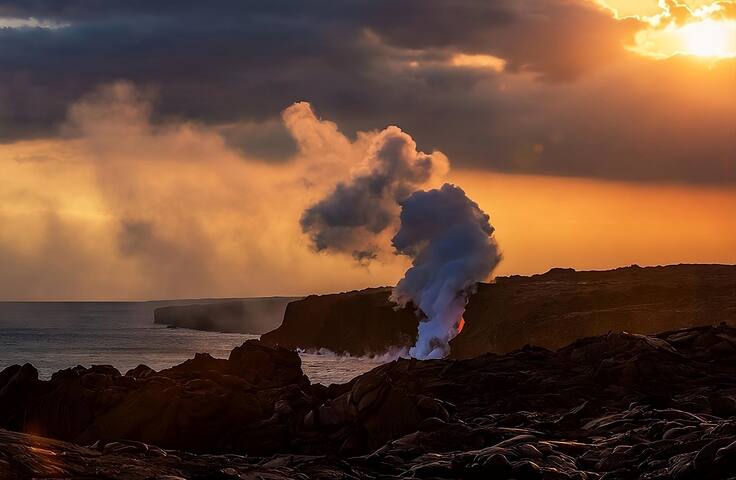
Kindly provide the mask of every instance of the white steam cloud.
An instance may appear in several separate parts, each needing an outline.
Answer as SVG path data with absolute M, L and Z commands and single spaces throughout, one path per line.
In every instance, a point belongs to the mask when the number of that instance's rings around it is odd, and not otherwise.
M 362 166 L 354 172 L 350 181 L 339 183 L 327 196 L 305 211 L 300 221 L 303 232 L 307 234 L 316 250 L 350 254 L 363 265 L 375 259 L 388 243 L 387 232 L 395 234 L 392 240 L 395 254 L 412 258 L 412 266 L 394 289 L 391 299 L 401 306 L 414 305 L 420 320 L 416 345 L 410 351 L 411 356 L 422 359 L 441 358 L 449 354 L 449 341 L 457 335 L 468 297 L 474 290 L 477 283 L 489 277 L 501 259 L 488 215 L 457 186 L 446 184 L 439 189 L 423 190 L 439 184 L 449 167 L 447 159 L 441 152 L 427 154 L 417 151 L 413 139 L 396 127 L 388 127 L 374 137 Z
M 393 290 L 392 300 L 403 306 L 410 302 L 416 305 L 425 318 L 420 321 L 417 342 L 410 352 L 411 357 L 423 359 L 442 358 L 449 353 L 449 341 L 457 335 L 469 295 L 475 291 L 477 282 L 487 279 L 501 260 L 488 215 L 457 186 L 446 184 L 439 189 L 415 192 L 401 203 L 401 228 L 392 240 L 396 252 L 412 258 L 412 266 Z

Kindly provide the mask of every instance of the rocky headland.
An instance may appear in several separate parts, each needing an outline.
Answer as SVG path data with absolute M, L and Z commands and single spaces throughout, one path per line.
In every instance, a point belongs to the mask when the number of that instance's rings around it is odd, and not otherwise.
M 261 341 L 269 345 L 312 351 L 325 349 L 335 353 L 357 356 L 381 354 L 394 347 L 406 347 L 413 344 L 416 338 L 418 320 L 412 308 L 398 308 L 389 299 L 391 288 L 386 287 L 326 295 L 311 295 L 303 299 L 289 303 L 285 311 L 282 324 L 276 329 L 261 336 Z
M 47 381 L 39 380 L 32 365 L 8 367 L 0 373 L 0 427 L 21 433 L 0 431 L 0 471 L 5 478 L 256 479 L 470 478 L 529 479 L 720 479 L 736 477 L 736 329 L 723 325 L 672 331 L 651 336 L 617 332 L 581 339 L 555 351 L 531 346 L 505 354 L 486 354 L 472 359 L 420 361 L 399 360 L 377 368 L 344 385 L 312 385 L 302 373 L 297 354 L 252 340 L 235 349 L 227 360 L 202 355 L 170 369 L 156 372 L 143 365 L 123 375 L 110 367 L 74 368 L 61 371 Z
M 281 324 L 287 304 L 298 299 L 287 297 L 265 297 L 222 301 L 211 300 L 205 303 L 197 303 L 159 307 L 154 310 L 154 323 L 179 328 L 228 333 L 240 333 L 258 335 L 265 333 L 277 327 Z

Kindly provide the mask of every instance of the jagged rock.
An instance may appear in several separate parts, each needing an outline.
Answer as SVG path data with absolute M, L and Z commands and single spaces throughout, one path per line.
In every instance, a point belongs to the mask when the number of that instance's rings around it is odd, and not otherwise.
M 151 376 L 156 374 L 155 370 L 145 365 L 139 365 L 125 373 L 125 377 L 132 377 L 138 379 L 143 379 Z
M 302 376 L 297 354 L 251 341 L 236 349 L 227 360 L 200 355 L 176 367 L 156 373 L 140 366 L 124 377 L 111 367 L 73 368 L 58 372 L 50 381 L 39 381 L 32 366 L 15 366 L 0 372 L 0 415 L 4 426 L 55 435 L 93 446 L 87 448 L 0 430 L 0 478 L 208 478 L 477 479 L 488 478 L 592 480 L 615 479 L 727 479 L 736 477 L 736 420 L 729 414 L 736 391 L 736 357 L 710 347 L 736 337 L 736 329 L 723 325 L 666 332 L 650 337 L 619 332 L 581 340 L 556 351 L 530 347 L 504 355 L 489 354 L 468 360 L 396 361 L 377 368 L 344 385 L 313 386 Z
M 289 444 L 290 413 L 304 410 L 316 402 L 307 379 L 302 372 L 298 355 L 290 351 L 267 347 L 256 341 L 250 341 L 233 350 L 228 360 L 214 358 L 206 354 L 198 354 L 192 359 L 172 368 L 157 372 L 141 365 L 123 376 L 110 366 L 77 367 L 58 372 L 48 381 L 39 381 L 35 370 L 31 365 L 11 367 L 0 373 L 0 406 L 4 406 L 0 418 L 3 427 L 84 443 L 91 443 L 97 440 L 137 440 L 169 448 L 184 448 L 196 451 L 224 451 L 247 448 L 253 452 L 272 451 Z M 277 439 L 258 441 L 257 436 L 268 437 L 279 425 L 285 429 Z

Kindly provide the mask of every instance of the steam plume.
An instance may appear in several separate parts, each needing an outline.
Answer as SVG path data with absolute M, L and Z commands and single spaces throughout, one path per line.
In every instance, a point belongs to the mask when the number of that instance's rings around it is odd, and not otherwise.
M 392 242 L 396 252 L 412 258 L 412 266 L 394 289 L 391 299 L 402 306 L 412 302 L 426 318 L 420 321 L 417 342 L 410 352 L 411 357 L 423 359 L 441 358 L 449 354 L 449 341 L 457 335 L 469 294 L 473 292 L 478 282 L 488 278 L 501 259 L 496 242 L 492 236 L 494 231 L 489 218 L 476 203 L 469 199 L 461 188 L 447 183 L 439 189 L 415 192 L 401 203 L 401 227 Z
M 416 345 L 409 351 L 413 357 L 423 359 L 444 357 L 449 351 L 449 341 L 458 333 L 469 294 L 474 290 L 477 282 L 487 279 L 501 260 L 488 216 L 457 186 L 446 184 L 438 189 L 425 191 L 450 168 L 446 157 L 437 151 L 429 155 L 418 151 L 412 138 L 397 127 L 389 127 L 374 136 L 363 164 L 347 183 L 339 183 L 330 194 L 304 212 L 300 221 L 303 232 L 307 234 L 317 252 L 326 250 L 350 254 L 363 265 L 377 257 L 388 237 L 383 238 L 383 233 L 396 232 L 392 240 L 395 254 L 412 258 L 412 266 L 393 290 L 391 299 L 400 306 L 415 305 L 421 318 Z
M 396 224 L 399 208 L 398 203 L 416 190 L 428 186 L 436 178 L 445 174 L 448 168 L 447 158 L 439 152 L 428 154 L 416 151 L 416 145 L 412 138 L 397 127 L 392 126 L 385 129 L 375 137 L 360 168 L 353 172 L 353 178 L 347 183 L 338 183 L 335 189 L 325 198 L 306 210 L 300 220 L 303 231 L 309 235 L 312 244 L 317 251 L 328 250 L 350 254 L 361 263 L 366 263 L 375 258 L 381 249 L 378 239 L 380 234 Z

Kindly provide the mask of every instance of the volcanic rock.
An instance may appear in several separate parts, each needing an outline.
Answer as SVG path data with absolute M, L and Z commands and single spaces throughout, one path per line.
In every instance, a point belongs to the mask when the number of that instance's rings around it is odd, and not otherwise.
M 651 336 L 623 332 L 582 339 L 555 351 L 531 346 L 506 354 L 487 354 L 472 359 L 420 361 L 403 359 L 380 366 L 344 385 L 325 387 L 311 384 L 302 376 L 297 355 L 252 341 L 235 350 L 227 360 L 200 355 L 176 367 L 155 373 L 140 366 L 123 376 L 110 367 L 74 368 L 58 372 L 50 381 L 39 381 L 32 366 L 14 366 L 0 372 L 0 420 L 4 428 L 16 428 L 25 434 L 0 431 L 0 478 L 265 478 L 422 479 L 489 478 L 512 479 L 736 479 L 736 424 L 730 400 L 736 397 L 736 355 L 721 344 L 736 345 L 736 329 L 725 325 L 671 331 Z M 38 432 L 90 445 L 86 448 L 31 435 Z
M 278 450 L 289 443 L 289 429 L 288 412 L 303 410 L 316 401 L 302 372 L 298 355 L 288 350 L 270 348 L 253 340 L 233 350 L 228 360 L 216 359 L 204 353 L 175 367 L 157 373 L 142 365 L 122 376 L 115 368 L 105 366 L 77 367 L 58 372 L 48 381 L 40 381 L 34 368 L 30 365 L 8 367 L 0 375 L 5 381 L 0 387 L 0 426 L 7 428 L 83 443 L 104 440 L 125 439 L 198 451 L 226 451 L 246 448 L 253 452 Z
M 470 358 L 490 352 L 507 353 L 531 344 L 556 350 L 580 338 L 624 331 L 641 334 L 652 334 L 666 330 L 731 322 L 736 318 L 736 266 L 708 265 L 676 265 L 645 268 L 634 266 L 608 271 L 577 272 L 571 269 L 554 269 L 543 275 L 500 277 L 492 284 L 479 284 L 477 291 L 470 299 L 464 315 L 465 327 L 451 343 L 451 357 Z M 292 349 L 318 350 L 323 348 L 334 352 L 355 355 L 383 353 L 392 347 L 406 348 L 415 344 L 418 320 L 410 308 L 397 310 L 389 301 L 390 289 L 382 288 L 339 294 L 309 297 L 288 305 L 282 326 L 262 336 L 262 341 Z M 711 353 L 717 355 L 731 355 L 733 346 L 722 342 Z
M 375 288 L 366 290 L 321 296 L 313 295 L 301 300 L 292 302 L 287 306 L 283 322 L 280 327 L 262 336 L 261 340 L 265 343 L 291 349 L 314 350 L 325 349 L 335 353 L 359 356 L 384 353 L 394 347 L 405 347 L 413 344 L 416 337 L 418 320 L 412 308 L 399 309 L 389 301 L 391 288 Z
M 671 266 L 642 268 L 635 266 L 600 272 L 579 272 L 569 269 L 554 269 L 545 274 L 528 277 L 501 277 L 493 284 L 479 284 L 477 293 L 472 296 L 465 313 L 466 327 L 451 343 L 452 357 L 469 358 L 488 352 L 506 353 L 530 344 L 554 349 L 562 347 L 579 338 L 623 331 L 642 334 L 652 334 L 666 330 L 736 321 L 736 266 L 712 265 L 675 265 Z M 732 347 L 727 343 L 717 347 L 726 350 Z

